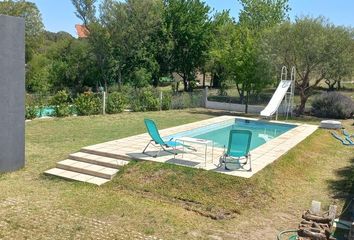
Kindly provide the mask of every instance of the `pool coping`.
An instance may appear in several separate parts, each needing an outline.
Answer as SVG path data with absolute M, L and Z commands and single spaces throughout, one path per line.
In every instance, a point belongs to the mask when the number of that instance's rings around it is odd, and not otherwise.
M 318 129 L 319 126 L 301 123 L 290 123 L 282 121 L 268 121 L 267 122 L 293 125 L 297 126 L 256 148 L 251 151 L 252 165 L 252 172 L 242 169 L 229 171 L 216 167 L 219 162 L 219 158 L 225 149 L 214 147 L 214 157 L 213 161 L 209 160 L 207 164 L 191 152 L 179 154 L 174 158 L 172 154 L 163 153 L 157 158 L 151 157 L 141 153 L 151 139 L 147 133 L 137 135 L 94 145 L 82 148 L 81 151 L 88 153 L 128 160 L 141 160 L 175 164 L 184 166 L 204 169 L 234 176 L 249 178 L 279 158 Z M 204 126 L 237 118 L 239 119 L 255 121 L 265 121 L 261 119 L 235 116 L 226 116 L 226 115 L 174 127 L 160 130 L 161 137 L 172 135 Z M 153 155 L 157 152 L 155 148 L 154 151 L 149 150 L 149 154 Z

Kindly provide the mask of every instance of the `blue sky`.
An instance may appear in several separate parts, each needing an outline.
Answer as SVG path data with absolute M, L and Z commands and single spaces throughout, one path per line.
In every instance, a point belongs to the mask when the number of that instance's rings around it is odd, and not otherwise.
M 292 9 L 290 13 L 291 20 L 298 16 L 309 15 L 315 17 L 321 15 L 330 19 L 330 21 L 338 25 L 354 26 L 354 0 L 290 0 L 290 5 Z M 62 31 L 66 31 L 76 36 L 74 25 L 81 22 L 74 14 L 75 9 L 73 7 L 70 0 L 30 0 L 37 4 L 41 12 L 44 23 L 47 30 L 55 32 Z M 232 16 L 237 17 L 241 7 L 237 0 L 205 0 L 207 4 L 216 10 L 230 9 Z

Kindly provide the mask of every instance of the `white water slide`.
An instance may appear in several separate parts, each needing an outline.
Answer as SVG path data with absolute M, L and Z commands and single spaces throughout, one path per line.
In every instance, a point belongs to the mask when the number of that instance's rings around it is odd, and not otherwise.
M 284 65 L 283 69 L 282 67 L 281 80 L 277 88 L 270 101 L 266 107 L 260 114 L 262 117 L 270 117 L 276 113 L 276 117 L 277 117 L 277 113 L 280 106 L 283 100 L 285 100 L 286 111 L 286 115 L 287 117 L 290 112 L 291 114 L 292 109 L 294 92 L 295 76 L 295 69 L 293 66 L 291 73 L 291 80 L 285 80 L 287 77 L 287 69 Z

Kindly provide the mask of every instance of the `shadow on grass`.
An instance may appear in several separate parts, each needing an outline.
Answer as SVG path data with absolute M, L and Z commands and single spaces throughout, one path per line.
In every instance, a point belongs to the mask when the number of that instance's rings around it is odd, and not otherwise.
M 353 213 L 354 205 L 354 156 L 350 161 L 350 165 L 346 167 L 336 170 L 336 174 L 338 177 L 338 179 L 328 181 L 329 187 L 335 199 L 345 200 L 345 204 L 338 214 L 340 219 L 341 220 L 350 221 L 350 222 L 354 221 L 354 211 Z M 336 229 L 335 236 L 339 239 L 344 239 L 343 237 L 349 232 L 341 229 Z
M 346 167 L 338 169 L 335 173 L 339 178 L 335 180 L 332 180 L 328 181 L 329 186 L 334 196 L 334 198 L 341 199 L 347 199 L 351 200 L 354 196 L 354 156 L 350 161 L 350 165 Z

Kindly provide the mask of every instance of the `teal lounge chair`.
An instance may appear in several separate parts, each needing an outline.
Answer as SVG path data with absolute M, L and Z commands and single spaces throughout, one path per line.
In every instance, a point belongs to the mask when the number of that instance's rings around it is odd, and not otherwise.
M 176 150 L 177 146 L 183 146 L 194 151 L 196 151 L 195 149 L 187 145 L 185 145 L 179 142 L 173 141 L 172 137 L 170 140 L 166 141 L 163 140 L 160 135 L 157 127 L 154 121 L 149 119 L 145 119 L 144 122 L 146 127 L 149 134 L 152 139 L 143 150 L 143 154 L 150 156 L 150 155 L 146 153 L 146 151 L 150 144 L 152 144 L 156 146 L 160 146 L 160 150 L 156 154 L 151 157 L 157 157 L 160 153 L 162 150 L 169 153 L 173 154 L 175 158 L 175 155 L 177 155 Z M 171 148 L 174 150 L 172 151 L 166 150 L 168 149 L 166 148 Z
M 354 142 L 350 139 L 351 138 L 346 136 L 346 138 L 344 139 L 335 132 L 333 130 L 331 133 L 333 137 L 340 141 L 343 145 L 350 146 L 354 146 Z
M 221 164 L 224 165 L 225 169 L 228 170 L 232 170 L 226 165 L 233 163 L 239 164 L 242 167 L 248 163 L 249 161 L 249 171 L 252 171 L 251 159 L 250 150 L 251 140 L 252 136 L 252 132 L 248 130 L 231 130 L 230 133 L 229 137 L 229 141 L 227 150 L 224 154 L 221 159 Z M 246 160 L 242 163 L 241 161 L 242 159 Z

